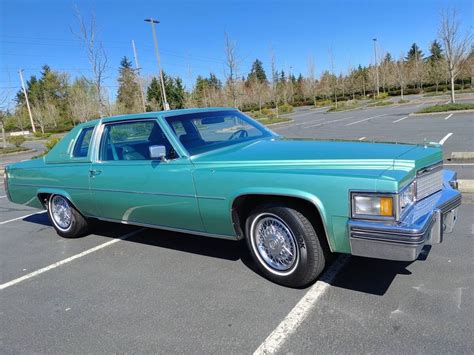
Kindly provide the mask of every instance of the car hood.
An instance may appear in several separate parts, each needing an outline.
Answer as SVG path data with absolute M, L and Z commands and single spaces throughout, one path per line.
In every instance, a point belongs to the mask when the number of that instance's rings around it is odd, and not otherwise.
M 394 161 L 405 156 L 409 159 L 418 158 L 426 158 L 441 151 L 436 147 L 428 147 L 417 145 L 394 143 L 387 143 L 352 141 L 321 141 L 306 139 L 289 139 L 273 138 L 238 144 L 197 155 L 192 158 L 193 162 L 197 164 L 204 163 L 240 163 L 245 164 L 251 162 L 263 164 L 270 163 L 313 163 L 333 161 L 339 163 L 369 162 L 377 164 L 386 164 L 393 165 Z
M 385 143 L 350 141 L 321 141 L 305 139 L 291 139 L 273 138 L 243 143 L 212 151 L 192 157 L 193 163 L 198 164 L 234 165 L 307 167 L 325 169 L 346 169 L 369 170 L 378 175 L 385 175 L 390 179 L 400 180 L 410 172 L 415 171 L 425 166 L 431 165 L 442 160 L 442 153 L 439 147 L 393 143 Z

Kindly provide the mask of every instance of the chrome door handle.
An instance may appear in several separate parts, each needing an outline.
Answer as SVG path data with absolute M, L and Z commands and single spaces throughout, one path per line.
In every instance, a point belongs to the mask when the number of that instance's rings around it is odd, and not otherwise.
M 89 169 L 90 176 L 93 177 L 97 175 L 100 175 L 102 171 L 101 170 L 93 169 Z

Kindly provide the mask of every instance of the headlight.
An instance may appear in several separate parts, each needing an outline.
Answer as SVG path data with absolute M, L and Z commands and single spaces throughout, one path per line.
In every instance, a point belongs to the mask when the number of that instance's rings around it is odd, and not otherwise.
M 394 196 L 392 195 L 363 194 L 356 193 L 352 195 L 352 218 L 385 219 L 391 219 L 395 217 L 394 210 Z
M 399 193 L 399 200 L 400 214 L 404 214 L 402 213 L 415 202 L 416 198 L 416 182 L 414 181 Z

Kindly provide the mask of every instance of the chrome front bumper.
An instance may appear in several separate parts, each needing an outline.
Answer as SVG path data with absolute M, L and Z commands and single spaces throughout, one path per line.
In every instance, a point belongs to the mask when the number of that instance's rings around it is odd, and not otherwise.
M 457 209 L 461 203 L 461 195 L 457 189 L 456 173 L 445 169 L 443 188 L 442 190 L 416 203 L 403 219 L 398 223 L 360 220 L 349 219 L 349 235 L 352 255 L 390 260 L 407 261 L 416 260 L 422 249 L 426 245 L 442 243 L 444 234 L 452 232 L 456 221 Z

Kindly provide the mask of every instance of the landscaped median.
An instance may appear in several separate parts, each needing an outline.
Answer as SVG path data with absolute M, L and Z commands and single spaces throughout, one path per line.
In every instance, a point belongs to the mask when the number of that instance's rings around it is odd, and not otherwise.
M 444 113 L 459 112 L 459 111 L 466 112 L 474 112 L 474 103 L 451 103 L 447 104 L 430 106 L 423 108 L 420 110 L 414 113 L 415 114 L 431 114 Z
M 272 125 L 276 124 L 289 122 L 294 121 L 290 118 L 286 117 L 282 117 L 281 115 L 286 114 L 293 112 L 293 107 L 287 104 L 283 104 L 278 107 L 278 115 L 276 109 L 264 108 L 260 111 L 254 111 L 246 112 L 249 116 L 253 118 L 262 124 L 267 125 Z
M 5 147 L 7 148 L 0 147 L 0 155 L 6 155 L 23 153 L 28 152 L 33 150 L 27 148 L 21 147 Z

